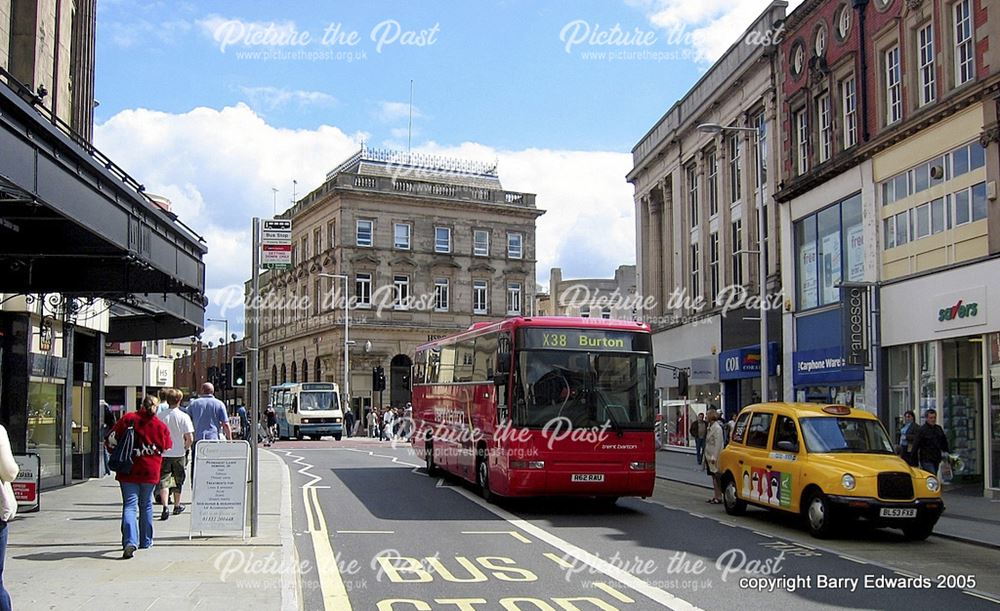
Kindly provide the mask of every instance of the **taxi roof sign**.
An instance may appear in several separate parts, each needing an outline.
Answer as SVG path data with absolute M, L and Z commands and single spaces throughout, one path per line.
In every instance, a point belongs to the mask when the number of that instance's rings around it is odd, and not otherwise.
M 829 414 L 842 416 L 845 415 L 849 415 L 851 412 L 851 408 L 843 405 L 830 405 L 823 408 L 824 412 Z

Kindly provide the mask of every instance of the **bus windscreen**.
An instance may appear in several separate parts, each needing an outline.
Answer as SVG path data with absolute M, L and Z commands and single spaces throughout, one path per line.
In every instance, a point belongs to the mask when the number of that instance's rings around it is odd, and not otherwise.
M 652 360 L 650 355 L 555 349 L 522 350 L 518 354 L 513 425 L 529 427 L 545 427 L 557 419 L 568 420 L 574 428 L 609 426 L 616 430 L 649 430 L 653 427 Z
M 309 411 L 334 410 L 339 409 L 339 399 L 337 393 L 332 391 L 309 391 L 303 392 L 299 395 L 299 405 L 301 411 Z

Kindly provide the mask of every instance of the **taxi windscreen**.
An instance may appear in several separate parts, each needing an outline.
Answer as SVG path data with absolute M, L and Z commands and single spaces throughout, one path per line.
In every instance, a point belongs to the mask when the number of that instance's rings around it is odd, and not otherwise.
M 813 453 L 858 453 L 895 454 L 892 445 L 880 422 L 876 420 L 856 418 L 809 417 L 799 419 L 807 450 Z

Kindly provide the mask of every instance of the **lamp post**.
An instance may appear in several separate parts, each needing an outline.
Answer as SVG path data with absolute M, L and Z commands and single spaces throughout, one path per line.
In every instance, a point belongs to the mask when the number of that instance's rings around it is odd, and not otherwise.
M 220 343 L 220 347 L 225 346 L 223 354 L 223 367 L 229 360 L 229 343 L 225 341 L 229 338 L 228 324 L 228 320 L 226 319 L 206 318 L 206 321 L 224 323 L 225 329 L 225 334 Z M 225 386 L 223 386 L 222 391 L 223 401 L 226 405 L 227 413 L 229 408 L 227 401 L 227 395 Z
M 769 401 L 768 374 L 769 365 L 767 321 L 767 306 L 765 300 L 767 276 L 767 265 L 766 246 L 764 242 L 765 227 L 764 202 L 762 197 L 757 210 L 758 223 L 758 247 L 756 253 L 758 257 L 758 280 L 760 307 L 760 367 L 761 397 L 763 401 Z M 754 136 L 753 140 L 758 168 L 761 161 L 760 134 L 757 128 L 749 127 L 723 126 L 717 123 L 705 123 L 698 126 L 698 130 L 704 133 L 715 134 L 726 132 L 751 132 Z M 754 251 L 744 251 L 750 254 Z
M 349 357 L 349 348 L 352 343 L 349 339 L 349 315 L 348 292 L 348 283 L 349 277 L 345 274 L 321 273 L 316 274 L 321 277 L 343 279 L 344 283 L 343 301 L 344 303 L 344 396 L 347 402 L 347 409 L 354 410 L 351 404 L 350 385 L 349 378 L 350 374 Z

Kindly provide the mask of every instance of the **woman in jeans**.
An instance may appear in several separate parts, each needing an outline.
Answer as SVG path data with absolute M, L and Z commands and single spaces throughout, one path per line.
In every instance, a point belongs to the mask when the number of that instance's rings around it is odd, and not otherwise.
M 0 480 L 12 483 L 19 473 L 19 468 L 13 456 L 9 439 L 6 429 L 0 425 Z M 2 578 L 8 538 L 7 522 L 0 518 L 0 611 L 10 611 L 12 607 L 10 596 L 3 584 Z
M 123 502 L 121 529 L 124 560 L 132 558 L 136 549 L 144 549 L 152 546 L 153 534 L 153 517 L 152 496 L 155 486 L 159 483 L 163 451 L 172 447 L 169 430 L 165 424 L 156 417 L 159 401 L 155 396 L 145 396 L 139 410 L 127 414 L 116 423 L 108 437 L 107 444 L 109 449 L 113 449 L 124 436 L 129 426 L 134 428 L 133 464 L 129 474 L 117 473 L 116 478 L 120 484 Z

